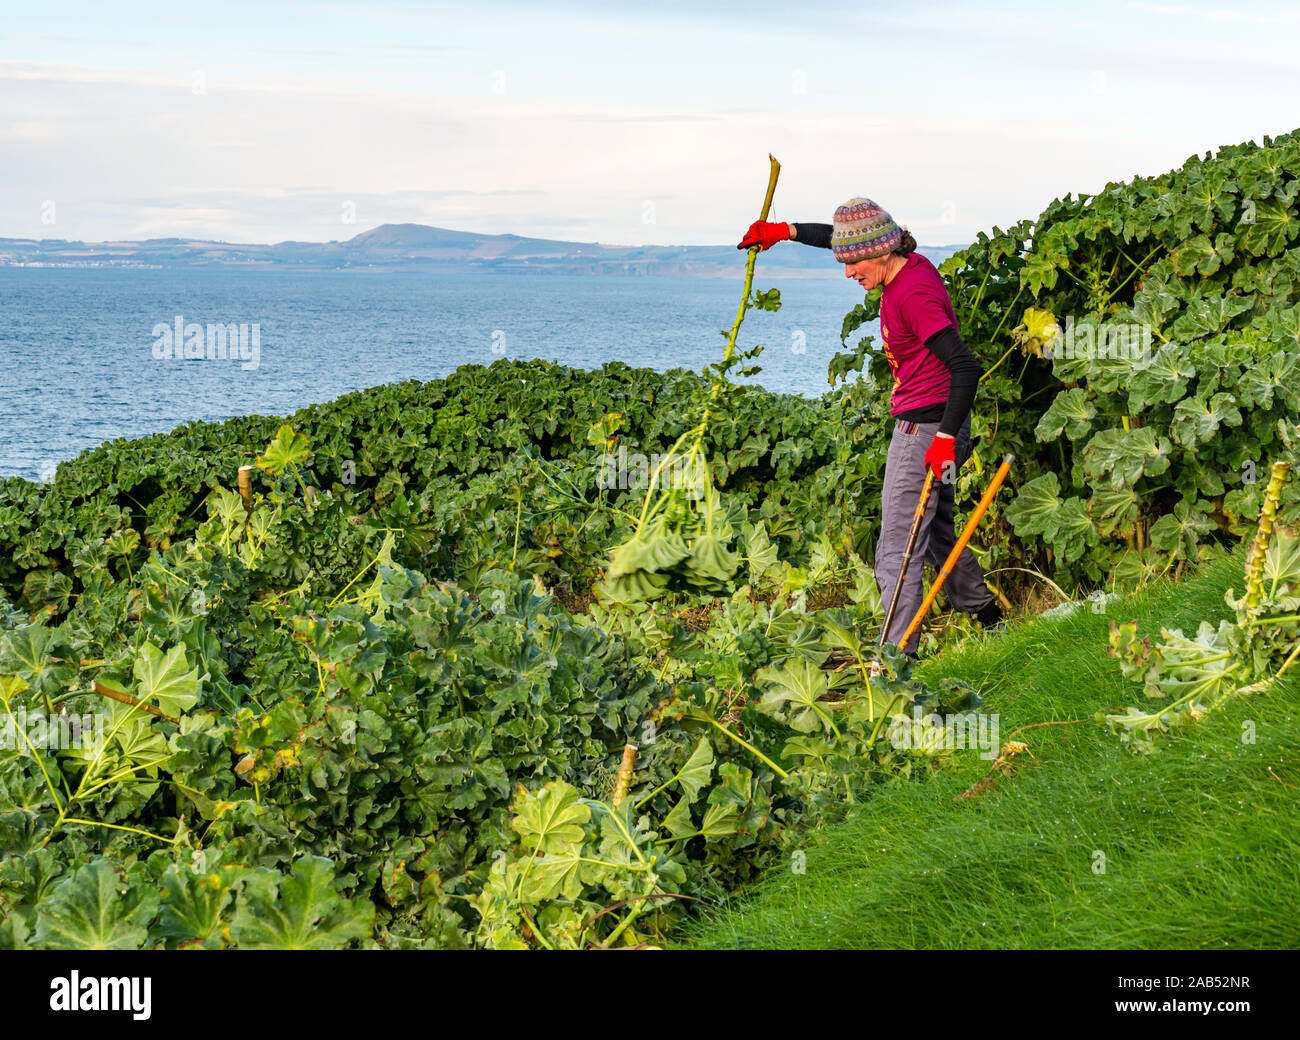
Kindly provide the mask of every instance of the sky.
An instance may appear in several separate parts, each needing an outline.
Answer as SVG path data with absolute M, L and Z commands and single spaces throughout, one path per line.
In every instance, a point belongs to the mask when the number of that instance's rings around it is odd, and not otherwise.
M 1300 8 L 1284 4 L 1072 2 L 1009 4 L 662 0 L 638 5 L 605 0 L 332 3 L 0 0 L 0 237 L 106 240 L 177 236 L 236 242 L 343 240 L 385 222 L 415 222 L 462 230 L 621 244 L 718 244 L 736 241 L 761 208 L 771 152 L 783 164 L 772 219 L 829 222 L 835 207 L 852 196 L 872 197 L 927 245 L 967 243 L 981 231 L 1036 216 L 1053 198 L 1176 167 L 1195 153 L 1300 127 L 1295 75 L 1300 46 Z

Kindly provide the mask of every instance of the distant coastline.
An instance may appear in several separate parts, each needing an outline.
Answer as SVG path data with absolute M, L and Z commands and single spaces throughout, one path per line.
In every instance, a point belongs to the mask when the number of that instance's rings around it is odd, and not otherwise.
M 555 274 L 636 277 L 652 276 L 737 278 L 743 273 L 742 254 L 732 246 L 621 246 L 462 232 L 418 224 L 386 224 L 344 241 L 316 243 L 237 244 L 177 238 L 91 243 L 58 239 L 0 239 L 0 267 L 164 269 L 179 267 L 230 267 L 252 269 L 395 271 L 415 270 L 433 273 L 468 273 Z M 842 270 L 825 251 L 790 244 L 764 257 L 764 274 L 788 278 L 841 278 Z M 918 250 L 937 263 L 963 246 L 923 246 Z

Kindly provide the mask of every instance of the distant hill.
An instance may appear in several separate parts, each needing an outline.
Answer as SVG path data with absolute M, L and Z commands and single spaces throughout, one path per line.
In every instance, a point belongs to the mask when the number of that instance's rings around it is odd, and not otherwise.
M 524 237 L 511 234 L 479 234 L 410 223 L 382 225 L 342 242 L 315 243 L 290 241 L 273 244 L 236 244 L 171 237 L 134 242 L 89 243 L 56 239 L 0 239 L 0 266 L 115 267 L 158 268 L 205 266 L 271 267 L 306 269 L 419 269 L 437 271 L 481 271 L 615 275 L 737 276 L 743 269 L 743 254 L 732 245 L 702 246 L 621 246 Z M 763 273 L 793 277 L 842 277 L 842 269 L 827 251 L 789 243 L 763 256 Z M 936 263 L 955 252 L 960 246 L 921 247 L 920 251 Z

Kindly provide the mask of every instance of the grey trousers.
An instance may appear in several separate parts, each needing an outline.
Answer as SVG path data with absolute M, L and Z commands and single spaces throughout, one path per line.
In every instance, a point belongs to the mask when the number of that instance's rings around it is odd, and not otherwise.
M 886 611 L 893 593 L 925 475 L 924 457 L 940 424 L 897 421 L 889 448 L 882 492 L 882 529 L 876 548 L 875 575 Z M 922 603 L 924 563 L 929 562 L 937 573 L 957 541 L 954 526 L 954 487 L 936 478 L 886 639 L 896 645 Z M 993 600 L 974 554 L 968 547 L 964 548 L 942 588 L 954 609 L 974 614 Z M 955 457 L 958 467 L 970 456 L 970 421 L 968 416 L 956 436 Z M 903 649 L 914 651 L 919 643 L 919 628 Z

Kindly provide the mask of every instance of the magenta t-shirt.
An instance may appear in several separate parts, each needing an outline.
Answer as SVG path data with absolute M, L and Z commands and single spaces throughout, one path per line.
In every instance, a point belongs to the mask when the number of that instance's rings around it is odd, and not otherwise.
M 949 369 L 925 347 L 925 340 L 950 325 L 959 332 L 959 326 L 942 278 L 932 263 L 920 253 L 913 253 L 892 281 L 883 287 L 880 305 L 880 323 L 885 355 L 894 377 L 890 408 L 892 415 L 947 401 L 950 379 Z

